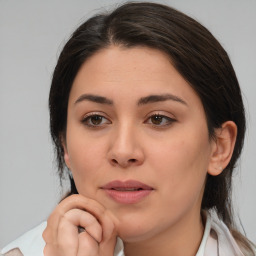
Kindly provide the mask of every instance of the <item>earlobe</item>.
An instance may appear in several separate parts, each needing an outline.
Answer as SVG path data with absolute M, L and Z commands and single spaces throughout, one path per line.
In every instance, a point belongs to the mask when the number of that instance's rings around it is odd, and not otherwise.
M 64 151 L 64 160 L 66 164 L 66 165 L 70 170 L 70 164 L 68 152 L 65 150 Z
M 66 166 L 70 169 L 70 161 L 68 152 L 67 148 L 66 141 L 62 136 L 61 139 L 63 150 L 63 154 L 65 155 L 63 155 Z
M 208 168 L 208 173 L 213 176 L 217 176 L 218 175 L 225 169 L 229 162 L 232 156 L 235 145 L 237 133 L 237 128 L 236 124 L 232 121 L 228 121 L 224 123 L 223 123 L 221 127 L 215 130 L 215 138 L 213 142 L 214 143 L 211 157 Z

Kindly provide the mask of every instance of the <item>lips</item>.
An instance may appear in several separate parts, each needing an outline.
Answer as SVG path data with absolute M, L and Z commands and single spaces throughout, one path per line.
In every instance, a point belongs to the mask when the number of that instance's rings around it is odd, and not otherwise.
M 132 204 L 140 202 L 142 200 L 150 194 L 153 190 L 153 188 L 145 184 L 135 180 L 131 180 L 123 181 L 116 180 L 108 183 L 102 187 L 101 188 L 110 198 L 119 203 L 126 204 Z
M 141 190 L 152 190 L 153 188 L 145 184 L 138 181 L 132 180 L 128 180 L 123 182 L 118 180 L 116 180 L 111 182 L 110 182 L 106 184 L 106 185 L 101 188 L 105 189 L 122 190 L 126 191 Z

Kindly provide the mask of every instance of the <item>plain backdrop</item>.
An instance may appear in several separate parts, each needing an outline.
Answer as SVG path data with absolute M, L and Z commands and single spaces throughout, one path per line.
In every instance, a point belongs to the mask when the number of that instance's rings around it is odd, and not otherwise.
M 49 123 L 47 103 L 51 77 L 56 61 L 61 49 L 73 30 L 87 18 L 100 11 L 110 10 L 124 1 L 58 0 L 0 0 L 0 248 L 9 242 L 47 218 L 66 189 L 60 187 L 56 171 L 51 141 L 49 134 Z M 255 169 L 256 121 L 256 0 L 168 0 L 155 2 L 167 4 L 180 10 L 195 18 L 208 28 L 222 44 L 229 54 L 239 80 L 243 93 L 248 120 L 248 128 L 243 155 L 236 171 L 233 199 L 246 233 L 251 240 L 256 242 L 256 173 Z

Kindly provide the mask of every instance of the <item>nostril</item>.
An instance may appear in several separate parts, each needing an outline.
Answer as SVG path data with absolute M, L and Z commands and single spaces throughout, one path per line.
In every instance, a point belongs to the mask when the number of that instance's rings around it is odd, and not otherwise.
M 113 159 L 111 160 L 112 164 L 116 165 L 117 164 L 121 164 L 123 163 L 116 160 L 117 159 Z M 138 161 L 135 159 L 128 159 L 130 160 L 126 161 L 126 164 L 128 164 L 131 163 L 129 164 L 134 163 Z
M 112 159 L 112 163 L 117 164 L 118 164 L 118 161 L 116 159 Z

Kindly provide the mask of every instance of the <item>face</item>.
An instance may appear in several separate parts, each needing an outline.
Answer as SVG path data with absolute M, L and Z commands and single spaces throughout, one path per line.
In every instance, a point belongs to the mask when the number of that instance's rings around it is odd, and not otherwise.
M 77 189 L 80 194 L 96 200 L 105 206 L 116 217 L 119 235 L 126 241 L 137 241 L 150 238 L 164 232 L 170 232 L 198 219 L 200 215 L 200 207 L 206 174 L 210 164 L 213 152 L 214 144 L 209 138 L 205 115 L 201 101 L 191 87 L 174 68 L 166 55 L 158 50 L 140 47 L 130 49 L 112 46 L 97 53 L 85 62 L 79 71 L 74 81 L 70 94 L 68 109 L 67 128 L 65 142 L 65 153 L 64 157 L 67 165 L 72 172 Z

